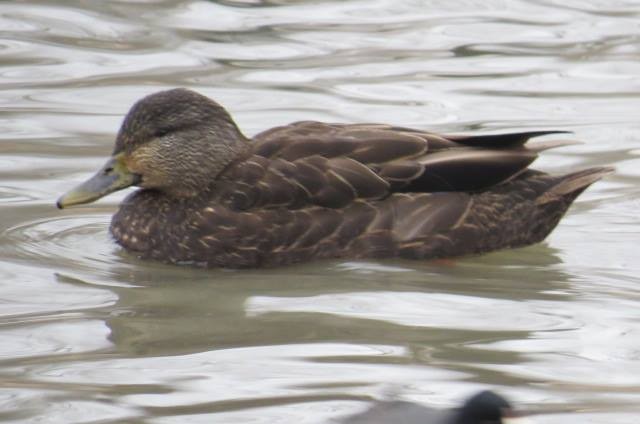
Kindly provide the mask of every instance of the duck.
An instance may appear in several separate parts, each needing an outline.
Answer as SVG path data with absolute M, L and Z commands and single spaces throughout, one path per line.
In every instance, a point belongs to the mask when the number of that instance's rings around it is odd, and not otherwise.
M 323 259 L 365 259 L 400 258 L 424 260 L 472 255 L 539 243 L 552 231 L 577 196 L 589 186 L 613 170 L 608 167 L 595 167 L 561 175 L 553 175 L 528 168 L 543 150 L 573 143 L 567 140 L 529 141 L 534 138 L 564 131 L 536 131 L 495 134 L 447 135 L 385 124 L 302 121 L 269 129 L 249 138 L 243 135 L 227 110 L 212 99 L 184 87 L 153 93 L 136 102 L 126 115 L 117 134 L 112 155 L 95 175 L 57 199 L 58 209 L 92 202 L 113 192 L 134 186 L 139 188 L 123 200 L 111 221 L 110 232 L 117 243 L 136 257 L 168 263 L 216 268 L 252 268 L 281 266 Z
M 437 409 L 406 401 L 395 400 L 391 401 L 377 401 L 371 408 L 364 412 L 355 414 L 338 421 L 342 424 L 492 424 L 525 423 L 524 418 L 514 411 L 511 405 L 504 397 L 488 389 L 475 394 L 466 400 L 461 407 L 454 409 Z

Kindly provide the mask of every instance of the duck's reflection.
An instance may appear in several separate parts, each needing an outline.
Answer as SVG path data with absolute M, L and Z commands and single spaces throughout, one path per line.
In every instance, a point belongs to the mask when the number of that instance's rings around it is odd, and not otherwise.
M 378 292 L 382 301 L 397 294 L 415 293 L 428 298 L 431 294 L 472 297 L 488 300 L 503 299 L 521 302 L 536 300 L 568 300 L 570 296 L 565 289 L 570 276 L 562 270 L 559 259 L 554 250 L 544 245 L 534 247 L 463 260 L 453 263 L 422 264 L 404 261 L 383 262 L 394 268 L 389 271 L 369 270 L 367 264 L 344 264 L 325 262 L 290 268 L 238 272 L 203 270 L 152 264 L 113 270 L 113 279 L 130 283 L 136 287 L 111 287 L 119 299 L 106 320 L 116 350 L 124 355 L 147 356 L 184 354 L 232 347 L 331 342 L 335 343 L 397 345 L 407 347 L 412 354 L 402 360 L 419 363 L 426 360 L 422 350 L 428 347 L 430 362 L 434 356 L 467 362 L 467 345 L 478 341 L 489 342 L 527 338 L 529 330 L 496 331 L 490 321 L 473 329 L 404 324 L 378 318 L 380 314 L 354 315 L 319 311 L 310 304 L 308 310 L 299 307 L 294 311 L 272 309 L 257 313 L 247 313 L 248 301 L 256 297 L 278 298 L 283 305 L 289 299 L 312 298 L 329 294 L 344 294 L 366 292 L 375 298 Z M 493 352 L 492 360 L 500 362 L 518 361 L 518 354 Z M 379 310 L 392 315 L 394 304 L 380 303 Z

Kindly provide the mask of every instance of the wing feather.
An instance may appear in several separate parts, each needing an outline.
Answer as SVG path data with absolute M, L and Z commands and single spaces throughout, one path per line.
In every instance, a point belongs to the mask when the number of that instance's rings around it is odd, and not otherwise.
M 223 203 L 237 209 L 288 207 L 293 209 L 314 206 L 341 209 L 357 200 L 383 199 L 396 192 L 471 192 L 483 190 L 506 181 L 524 171 L 536 158 L 539 150 L 566 144 L 561 142 L 546 143 L 530 149 L 523 145 L 530 138 L 554 133 L 558 131 L 545 131 L 473 136 L 448 136 L 379 124 L 331 124 L 309 121 L 303 121 L 265 131 L 255 136 L 252 154 L 242 162 L 230 167 L 220 178 L 219 196 Z

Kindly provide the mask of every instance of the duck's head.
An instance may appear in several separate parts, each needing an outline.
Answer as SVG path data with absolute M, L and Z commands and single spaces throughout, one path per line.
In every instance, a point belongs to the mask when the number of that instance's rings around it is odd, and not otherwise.
M 487 390 L 478 393 L 468 399 L 460 409 L 457 418 L 453 421 L 457 424 L 497 424 L 516 423 L 513 410 L 509 402 L 501 396 L 491 391 Z M 522 424 L 526 421 L 518 419 Z
M 159 190 L 177 198 L 192 197 L 210 185 L 213 179 L 246 148 L 246 139 L 241 133 L 226 110 L 211 99 L 186 89 L 173 89 L 152 94 L 136 102 L 126 116 L 117 135 L 112 156 L 94 176 L 65 194 L 56 202 L 59 208 L 92 202 L 112 192 L 132 186 Z

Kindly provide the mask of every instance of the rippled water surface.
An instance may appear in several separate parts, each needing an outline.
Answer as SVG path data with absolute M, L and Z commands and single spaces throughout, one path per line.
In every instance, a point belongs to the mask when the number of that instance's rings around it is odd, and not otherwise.
M 0 2 L 0 423 L 324 423 L 361 410 L 373 399 L 396 397 L 445 408 L 483 387 L 498 390 L 523 408 L 545 412 L 536 418 L 539 423 L 635 423 L 640 412 L 640 114 L 640 5 L 637 1 L 571 0 L 470 0 L 460 1 L 416 0 L 316 1 L 295 0 L 50 2 L 24 1 Z M 140 261 L 121 251 L 108 236 L 108 221 L 123 193 L 82 208 L 55 210 L 55 198 L 98 168 L 111 151 L 114 134 L 131 103 L 145 94 L 175 86 L 191 87 L 224 103 L 247 134 L 295 120 L 312 119 L 344 122 L 377 121 L 447 132 L 564 129 L 586 143 L 545 153 L 537 167 L 554 172 L 596 165 L 615 165 L 617 173 L 588 189 L 545 243 L 527 248 L 447 262 L 371 261 L 318 263 L 261 271 L 201 270 Z

